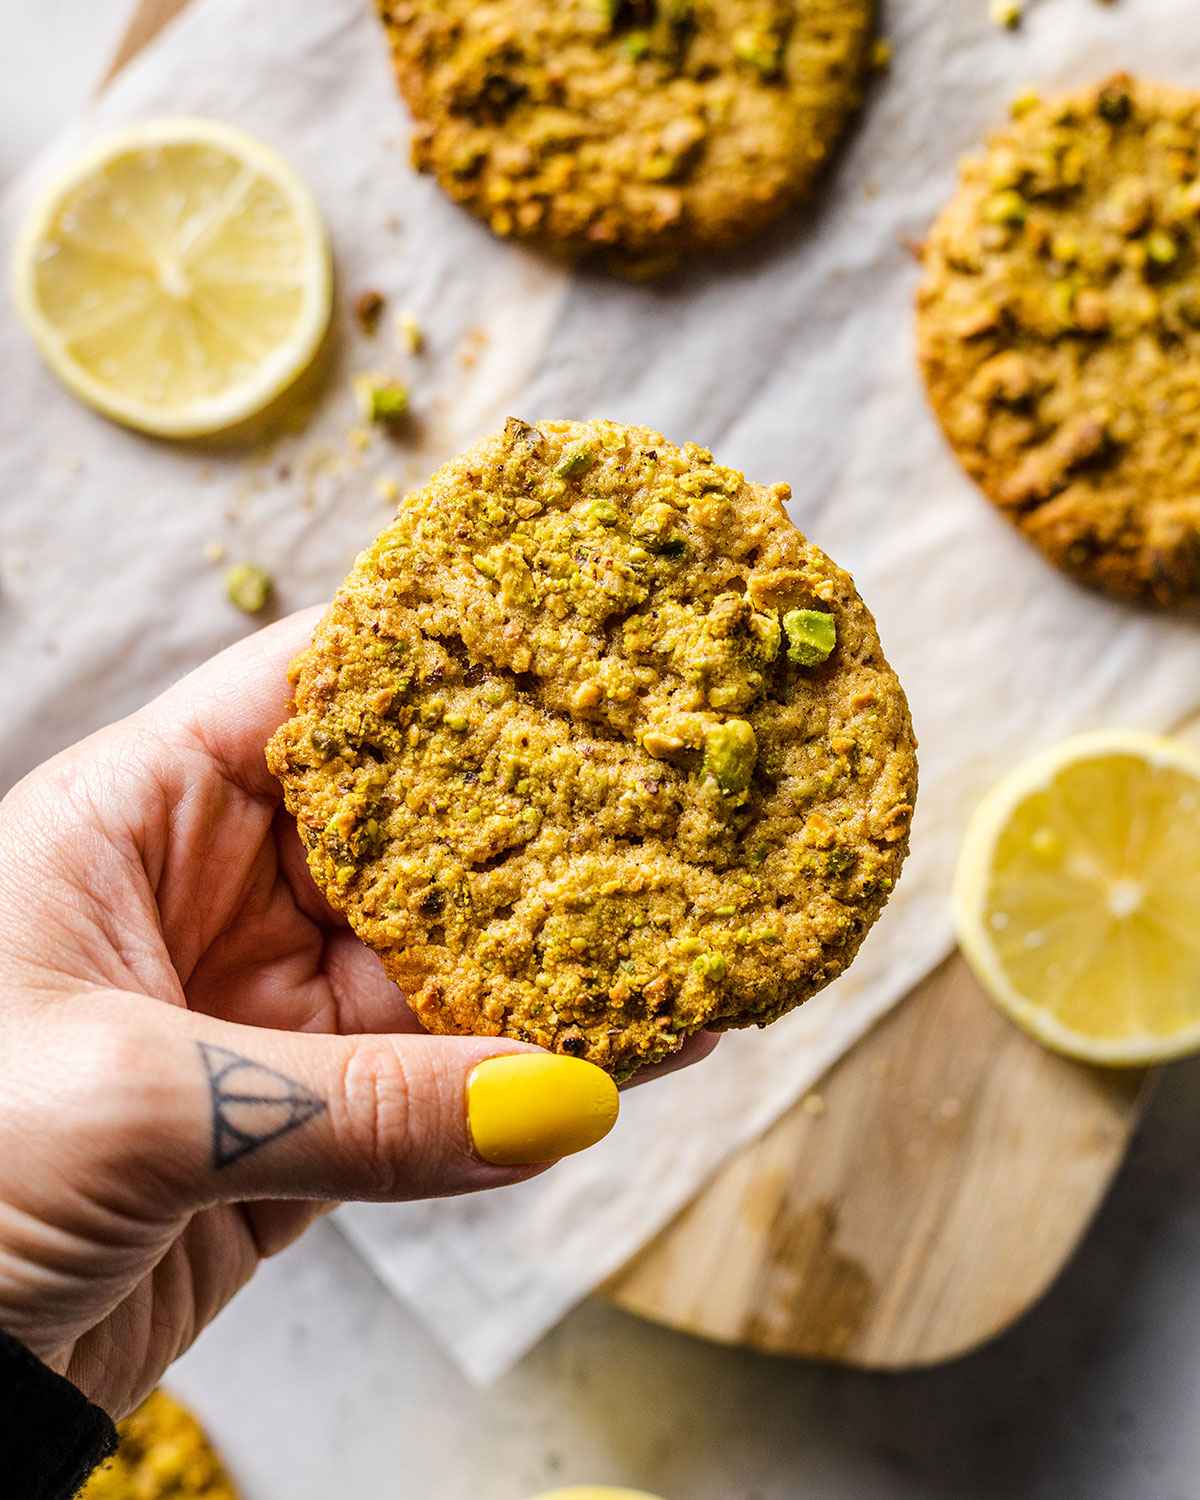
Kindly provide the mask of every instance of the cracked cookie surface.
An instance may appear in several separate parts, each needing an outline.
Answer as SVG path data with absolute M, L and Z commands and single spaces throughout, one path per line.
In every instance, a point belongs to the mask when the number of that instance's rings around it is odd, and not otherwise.
M 858 104 L 872 49 L 874 0 L 488 0 L 378 0 L 403 94 L 416 118 L 413 162 L 498 233 L 570 250 L 622 252 L 627 268 L 651 274 L 684 251 L 741 244 L 809 190 Z
M 619 1077 L 668 1056 L 694 1031 L 772 1021 L 843 971 L 890 894 L 905 855 L 916 784 L 915 748 L 906 700 L 850 578 L 802 536 L 785 516 L 786 485 L 755 486 L 695 445 L 676 446 L 650 430 L 610 422 L 509 422 L 504 430 L 441 469 L 362 555 L 295 669 L 295 712 L 268 747 L 319 887 L 374 950 L 429 1031 L 502 1034 L 593 1060 Z
M 1001 510 L 1061 569 L 1116 596 L 1170 606 L 1200 598 L 1200 95 L 1117 76 L 1089 90 L 1046 102 L 1030 96 L 1016 102 L 1013 119 L 962 165 L 960 190 L 934 226 L 924 251 L 925 276 L 918 295 L 920 357 L 932 405 L 961 463 Z

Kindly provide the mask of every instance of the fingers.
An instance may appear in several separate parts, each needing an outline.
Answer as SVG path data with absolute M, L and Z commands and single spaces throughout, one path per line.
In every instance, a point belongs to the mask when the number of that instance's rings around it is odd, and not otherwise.
M 287 715 L 291 692 L 287 669 L 295 656 L 307 646 L 323 611 L 320 607 L 302 611 L 247 637 L 203 665 L 150 705 L 143 713 L 167 739 L 185 738 L 204 751 L 227 779 L 254 796 L 277 797 L 278 785 L 266 768 L 262 755 L 267 740 Z
M 497 1039 L 413 1035 L 335 1036 L 280 1032 L 223 1023 L 189 1012 L 172 1012 L 132 998 L 122 1027 L 126 1056 L 119 1071 L 138 1081 L 127 1124 L 130 1145 L 148 1172 L 188 1207 L 251 1199 L 405 1200 L 468 1192 L 521 1180 L 551 1162 L 597 1143 L 617 1121 L 618 1095 L 610 1078 L 593 1065 Z

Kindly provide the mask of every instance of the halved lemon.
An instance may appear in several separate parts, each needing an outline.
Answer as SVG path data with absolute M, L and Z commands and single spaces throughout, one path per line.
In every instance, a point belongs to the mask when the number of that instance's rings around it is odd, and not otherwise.
M 277 153 L 242 132 L 214 121 L 188 118 L 150 121 L 104 137 L 55 180 L 34 207 L 19 239 L 15 257 L 15 292 L 18 305 L 48 365 L 80 398 L 112 419 L 158 436 L 193 437 L 228 429 L 255 415 L 286 390 L 311 363 L 329 325 L 333 285 L 328 240 L 316 203 L 307 187 Z
M 1156 1063 L 1200 1049 L 1200 753 L 1181 742 L 1130 732 L 1105 732 L 1076 737 L 1028 761 L 998 785 L 982 802 L 969 826 L 955 881 L 955 911 L 961 947 L 982 984 L 1013 1020 L 1050 1048 L 1107 1066 Z

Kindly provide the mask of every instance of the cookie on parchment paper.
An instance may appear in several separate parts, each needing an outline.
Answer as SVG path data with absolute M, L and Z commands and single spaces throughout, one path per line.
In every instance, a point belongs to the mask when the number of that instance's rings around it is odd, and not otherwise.
M 1066 97 L 1018 99 L 1010 122 L 962 164 L 959 191 L 935 224 L 924 250 L 924 278 L 918 295 L 920 356 L 930 400 L 958 458 L 998 507 L 1061 569 L 1118 597 L 1169 606 L 1200 597 L 1200 95 L 1120 76 Z
M 626 269 L 647 274 L 666 268 L 683 252 L 742 244 L 808 191 L 857 107 L 872 56 L 874 0 L 489 0 L 378 0 L 402 91 L 416 119 L 414 162 L 500 235 L 532 240 L 576 254 L 601 250 Z

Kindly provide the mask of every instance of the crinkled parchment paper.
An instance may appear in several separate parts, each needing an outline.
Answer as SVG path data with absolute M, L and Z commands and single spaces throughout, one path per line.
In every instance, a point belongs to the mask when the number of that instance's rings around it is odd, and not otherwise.
M 603 1145 L 532 1183 L 482 1199 L 342 1212 L 340 1224 L 392 1289 L 415 1306 L 475 1378 L 493 1377 L 661 1227 L 737 1147 L 754 1137 L 944 954 L 952 943 L 945 894 L 963 819 L 977 794 L 1012 760 L 1075 729 L 1108 722 L 1167 727 L 1200 703 L 1196 626 L 1133 613 L 1075 589 L 1014 535 L 957 471 L 926 410 L 914 367 L 911 299 L 918 271 L 901 241 L 919 236 L 954 181 L 954 164 L 1024 83 L 1072 84 L 1124 65 L 1200 88 L 1200 34 L 1193 0 L 1033 0 L 1019 35 L 991 26 L 985 0 L 891 0 L 887 22 L 895 53 L 818 205 L 727 264 L 698 267 L 667 288 L 640 287 L 568 272 L 491 238 L 406 166 L 406 122 L 366 0 L 262 5 L 261 0 L 198 0 L 61 146 L 67 152 L 104 123 L 164 112 L 210 113 L 256 131 L 284 150 L 316 189 L 334 235 L 343 310 L 335 370 L 306 429 L 255 455 L 164 446 L 134 437 L 85 412 L 46 374 L 9 309 L 0 316 L 0 787 L 57 747 L 138 704 L 248 627 L 221 598 L 220 575 L 202 556 L 212 540 L 274 571 L 285 609 L 325 599 L 388 513 L 375 488 L 381 476 L 406 484 L 504 416 L 610 416 L 704 442 L 759 481 L 790 480 L 797 524 L 854 573 L 910 696 L 922 747 L 922 793 L 910 863 L 892 905 L 847 977 L 770 1032 L 730 1035 L 709 1064 L 628 1097 L 619 1128 Z M 353 372 L 381 365 L 403 375 L 406 362 L 388 322 L 373 346 L 356 331 L 347 306 L 367 286 L 418 315 L 430 349 L 410 366 L 420 430 L 408 444 L 351 448 Z M 28 179 L 2 205 L 6 245 L 29 193 Z

